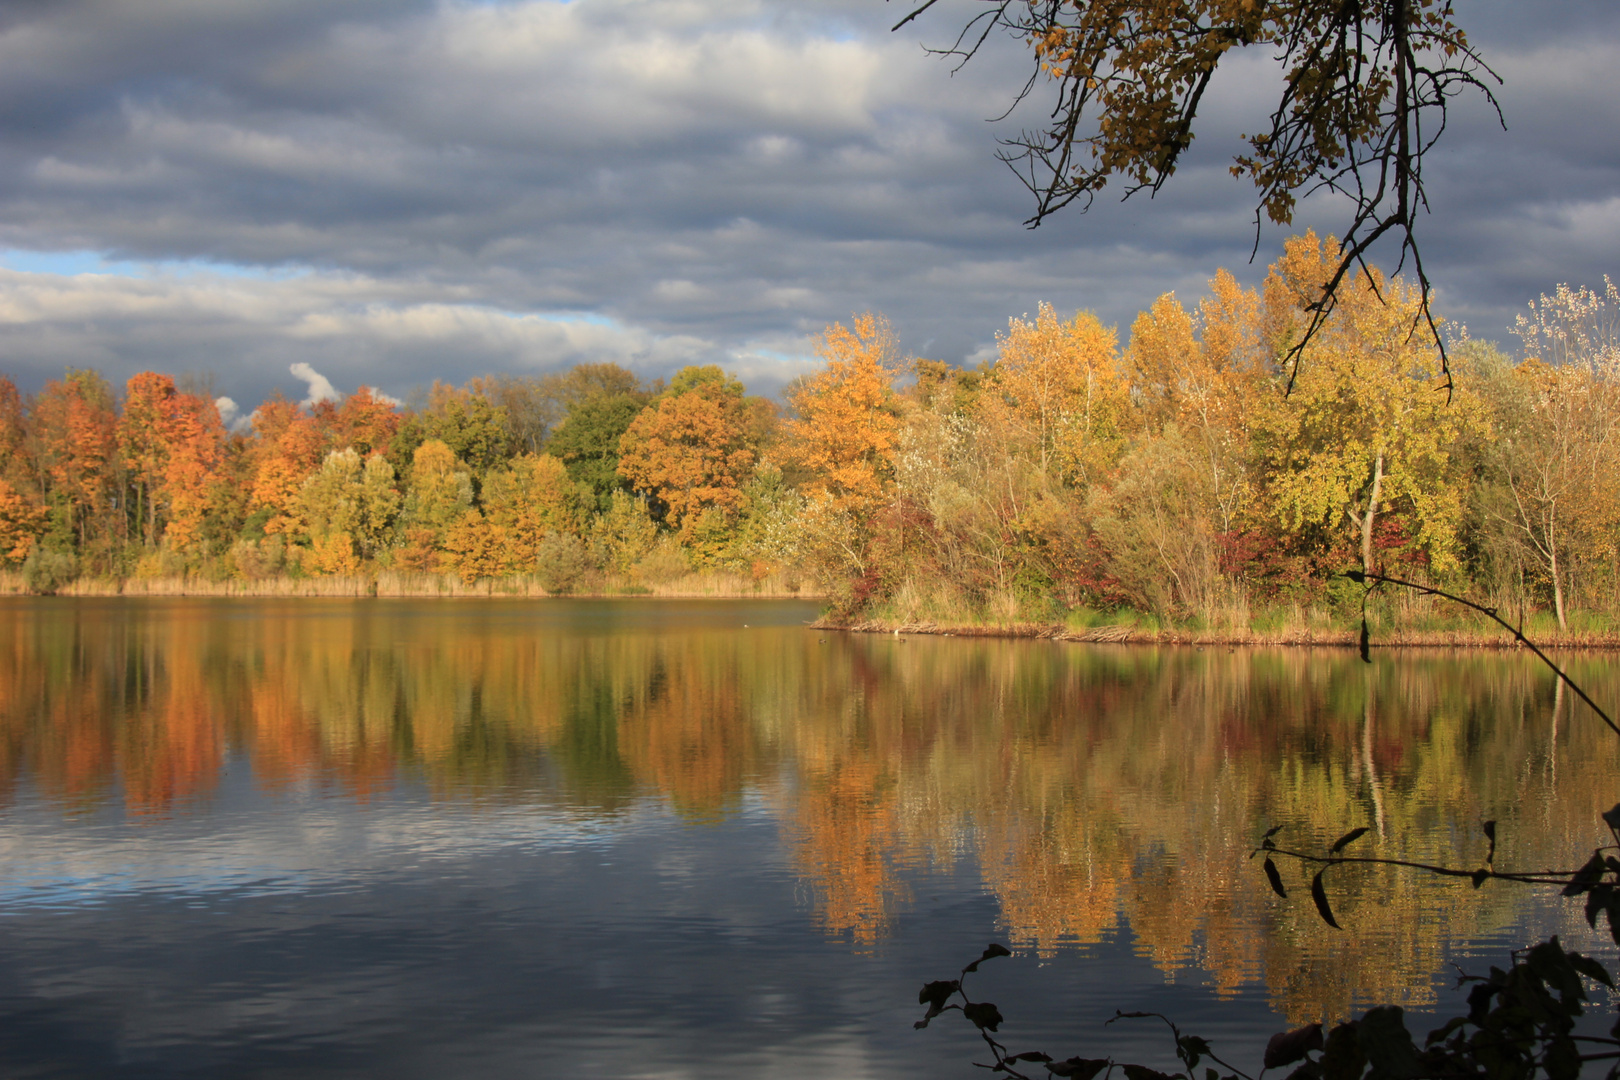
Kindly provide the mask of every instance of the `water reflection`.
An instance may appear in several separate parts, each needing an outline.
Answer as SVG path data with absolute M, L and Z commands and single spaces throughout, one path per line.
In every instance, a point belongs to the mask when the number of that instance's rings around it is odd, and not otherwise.
M 1290 1020 L 1337 1016 L 1369 1000 L 1432 1001 L 1451 943 L 1514 931 L 1526 917 L 1524 895 L 1489 886 L 1481 892 L 1396 872 L 1338 872 L 1329 883 L 1346 935 L 1323 926 L 1305 899 L 1302 875 L 1285 866 L 1300 898 L 1276 901 L 1247 856 L 1261 830 L 1282 823 L 1293 846 L 1322 848 L 1348 826 L 1370 824 L 1369 852 L 1422 861 L 1483 858 L 1482 819 L 1501 820 L 1501 865 L 1563 867 L 1599 841 L 1594 811 L 1613 802 L 1616 746 L 1592 718 L 1574 715 L 1529 658 L 1505 653 L 1388 653 L 1368 667 L 1347 652 L 1088 647 L 1047 643 L 825 636 L 800 628 L 803 608 L 762 606 L 750 630 L 705 605 L 129 602 L 12 601 L 0 622 L 0 799 L 37 790 L 70 815 L 111 807 L 153 822 L 206 813 L 231 760 L 250 761 L 254 782 L 270 793 L 321 789 L 360 805 L 403 783 L 423 783 L 437 798 L 553 809 L 583 830 L 657 799 L 699 829 L 730 820 L 752 799 L 773 814 L 816 925 L 869 950 L 909 908 L 918 868 L 975 864 L 1013 942 L 1047 955 L 1124 935 L 1169 980 L 1205 981 L 1221 996 L 1260 983 Z M 1593 659 L 1575 660 L 1577 673 L 1602 701 L 1620 698 L 1615 678 Z

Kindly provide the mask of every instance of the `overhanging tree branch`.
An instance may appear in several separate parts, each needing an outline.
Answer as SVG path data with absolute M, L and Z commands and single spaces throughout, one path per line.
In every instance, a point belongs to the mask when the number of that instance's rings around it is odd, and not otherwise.
M 1416 237 L 1417 214 L 1428 209 L 1423 160 L 1445 130 L 1450 99 L 1468 90 L 1481 92 L 1502 121 L 1492 86 L 1500 83 L 1453 19 L 1452 0 L 1375 0 L 1369 4 L 1331 0 L 980 0 L 951 46 L 930 50 L 965 64 L 999 29 L 1027 44 L 1033 57 L 1030 78 L 1012 94 L 1009 112 L 1045 81 L 1053 92 L 1047 124 L 1006 140 L 999 154 L 1036 199 L 1029 227 L 1078 202 L 1083 211 L 1118 176 L 1126 182 L 1124 197 L 1162 189 L 1194 138 L 1194 123 L 1216 68 L 1231 49 L 1270 45 L 1286 77 L 1266 131 L 1244 137 L 1249 149 L 1234 156 L 1233 176 L 1250 178 L 1257 190 L 1255 253 L 1264 221 L 1288 226 L 1299 199 L 1324 190 L 1348 196 L 1353 205 L 1336 269 L 1307 306 L 1311 316 L 1304 334 L 1280 360 L 1293 374 L 1306 347 L 1331 314 L 1343 279 L 1387 236 L 1399 238 L 1398 272 L 1410 258 L 1422 299 L 1413 327 L 1424 326 L 1439 348 L 1448 396 L 1452 386 L 1445 346 L 1430 306 L 1432 286 Z M 941 3 L 929 0 L 914 6 L 893 28 L 904 27 Z

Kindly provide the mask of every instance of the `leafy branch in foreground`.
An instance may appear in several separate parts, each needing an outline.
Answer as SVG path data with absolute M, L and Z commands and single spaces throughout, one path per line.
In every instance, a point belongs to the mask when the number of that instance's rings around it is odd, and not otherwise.
M 1279 99 L 1260 131 L 1242 136 L 1248 147 L 1234 157 L 1230 172 L 1255 184 L 1256 249 L 1263 218 L 1282 226 L 1291 223 L 1299 200 L 1321 190 L 1348 198 L 1352 209 L 1340 259 L 1312 301 L 1310 325 L 1287 357 L 1294 360 L 1331 315 L 1346 277 L 1368 272 L 1367 252 L 1386 237 L 1398 243 L 1402 265 L 1410 257 L 1422 297 L 1419 315 L 1444 357 L 1436 320 L 1429 308 L 1430 284 L 1415 233 L 1418 212 L 1428 209 L 1422 164 L 1447 127 L 1450 101 L 1465 91 L 1478 92 L 1502 119 L 1492 88 L 1499 81 L 1455 20 L 1451 0 L 1398 0 L 1376 4 L 1307 0 L 981 0 L 950 46 L 931 50 L 966 64 L 998 30 L 1028 45 L 1032 64 L 1026 80 L 1011 92 L 1008 113 L 1040 86 L 1053 91 L 1049 113 L 1043 124 L 1005 142 L 1001 156 L 1036 199 L 1030 227 L 1073 203 L 1083 210 L 1117 176 L 1127 183 L 1125 195 L 1158 191 L 1174 173 L 1194 139 L 1194 125 L 1216 69 L 1225 58 L 1252 46 L 1270 51 L 1283 76 Z M 940 0 L 914 1 L 896 31 L 936 6 Z
M 1467 1011 L 1430 1032 L 1420 1047 L 1406 1027 L 1402 1008 L 1382 1005 L 1326 1031 L 1320 1022 L 1273 1035 L 1265 1049 L 1260 1072 L 1293 1064 L 1287 1080 L 1458 1080 L 1477 1077 L 1489 1080 L 1575 1080 L 1587 1064 L 1610 1062 L 1607 1080 L 1620 1078 L 1620 1018 L 1604 1036 L 1576 1032 L 1588 1001 L 1588 982 L 1614 990 L 1616 984 L 1601 962 L 1564 947 L 1555 936 L 1514 954 L 1508 969 L 1492 967 L 1488 975 L 1461 975 L 1459 986 L 1468 986 Z M 1398 866 L 1446 877 L 1467 877 L 1476 889 L 1492 878 L 1536 885 L 1561 885 L 1563 897 L 1586 896 L 1586 922 L 1595 929 L 1599 915 L 1606 915 L 1612 939 L 1620 945 L 1620 811 L 1619 802 L 1601 816 L 1616 844 L 1597 848 L 1579 869 L 1526 871 L 1496 869 L 1497 822 L 1481 824 L 1488 846 L 1483 866 L 1466 869 L 1392 858 L 1350 856 L 1342 853 L 1370 830 L 1361 825 L 1339 836 L 1322 855 L 1279 847 L 1275 839 L 1284 826 L 1270 827 L 1250 857 L 1265 853 L 1262 867 L 1271 889 L 1282 899 L 1289 896 L 1273 855 L 1318 867 L 1308 887 L 1317 912 L 1327 925 L 1340 930 L 1323 882 L 1327 870 L 1348 864 Z M 1019 1080 L 1033 1080 L 1032 1069 L 1043 1066 L 1048 1076 L 1110 1080 L 1116 1068 L 1129 1080 L 1257 1080 L 1213 1054 L 1207 1039 L 1186 1035 L 1163 1014 L 1117 1011 L 1113 1019 L 1156 1018 L 1167 1024 L 1182 1071 L 1169 1074 L 1141 1064 L 1075 1056 L 1059 1060 L 1040 1050 L 1014 1052 L 993 1036 L 1005 1020 L 994 1003 L 971 1001 L 962 985 L 986 960 L 1012 955 L 1006 947 L 993 943 L 955 979 L 926 983 L 918 999 L 929 1007 L 918 1029 L 946 1011 L 957 1010 L 976 1027 L 995 1060 L 977 1065 Z M 1388 584 L 1452 600 L 1492 618 L 1529 649 L 1620 735 L 1620 727 L 1548 656 L 1494 610 L 1435 588 L 1355 569 L 1345 576 L 1372 589 Z M 1364 596 L 1360 645 L 1361 659 L 1371 662 Z M 1206 1066 L 1200 1078 L 1196 1069 L 1205 1058 L 1227 1072 Z
M 1487 976 L 1462 976 L 1460 985 L 1470 985 L 1467 1014 L 1450 1019 L 1429 1033 L 1420 1047 L 1406 1027 L 1402 1008 L 1382 1005 L 1326 1031 L 1318 1022 L 1272 1036 L 1264 1050 L 1261 1072 L 1297 1063 L 1288 1080 L 1416 1080 L 1423 1077 L 1523 1080 L 1542 1075 L 1552 1080 L 1573 1080 L 1587 1063 L 1620 1060 L 1620 1022 L 1605 1037 L 1575 1033 L 1587 1002 L 1586 979 L 1612 989 L 1615 982 L 1596 960 L 1564 948 L 1555 936 L 1517 954 L 1508 970 L 1493 967 Z M 966 976 L 987 959 L 1011 954 L 1004 946 L 993 944 L 956 979 L 926 983 L 918 997 L 929 1009 L 918 1029 L 945 1011 L 958 1010 L 977 1027 L 995 1060 L 977 1065 L 1018 1080 L 1035 1080 L 1030 1070 L 1043 1067 L 1048 1076 L 1093 1080 L 1100 1075 L 1109 1080 L 1116 1069 L 1128 1080 L 1256 1080 L 1256 1076 L 1216 1056 L 1205 1038 L 1185 1034 L 1162 1013 L 1117 1012 L 1113 1019 L 1157 1019 L 1165 1022 L 1183 1070 L 1169 1074 L 1142 1064 L 1076 1056 L 1058 1060 L 1043 1051 L 1014 1052 L 991 1035 L 1004 1020 L 994 1003 L 971 1001 L 961 986 Z M 1206 1066 L 1200 1079 L 1197 1068 L 1206 1059 L 1226 1071 Z M 1609 1070 L 1610 1079 L 1620 1073 L 1618 1064 Z

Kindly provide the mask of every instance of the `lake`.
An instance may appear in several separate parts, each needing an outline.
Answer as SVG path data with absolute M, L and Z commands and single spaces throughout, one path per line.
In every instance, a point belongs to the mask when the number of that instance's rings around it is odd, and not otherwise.
M 1343 932 L 1320 922 L 1298 865 L 1280 861 L 1290 898 L 1274 897 L 1250 852 L 1273 824 L 1282 843 L 1319 852 L 1351 826 L 1370 827 L 1355 852 L 1475 866 L 1485 857 L 1481 820 L 1498 819 L 1502 868 L 1572 867 L 1605 838 L 1595 815 L 1618 798 L 1616 740 L 1521 652 L 1377 652 L 1366 666 L 1349 650 L 1200 649 L 824 633 L 805 628 L 818 609 L 807 602 L 13 599 L 0 600 L 0 1074 L 31 1077 L 973 1077 L 976 1039 L 953 1014 L 915 1032 L 920 983 L 950 976 L 994 939 L 1016 950 L 970 978 L 1008 1017 L 1003 1041 L 1060 1056 L 1126 1053 L 1170 1063 L 1161 1028 L 1105 1022 L 1117 1009 L 1165 1011 L 1239 1064 L 1254 1064 L 1270 1032 L 1381 1001 L 1460 1009 L 1452 962 L 1477 970 L 1552 930 L 1612 957 L 1571 906 L 1522 889 L 1340 867 L 1326 881 Z M 1599 702 L 1620 700 L 1608 657 L 1565 656 Z

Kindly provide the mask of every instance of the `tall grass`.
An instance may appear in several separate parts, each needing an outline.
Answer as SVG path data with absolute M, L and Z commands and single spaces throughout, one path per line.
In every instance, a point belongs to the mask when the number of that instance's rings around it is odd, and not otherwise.
M 534 575 L 515 575 L 464 582 L 459 575 L 386 570 L 373 575 L 352 575 L 211 579 L 195 576 L 84 577 L 58 589 L 59 595 L 71 596 L 212 597 L 495 597 L 540 598 L 556 595 L 545 591 Z M 571 592 L 575 597 L 640 596 L 667 598 L 815 598 L 815 594 L 802 591 L 797 580 L 774 574 L 762 579 L 724 571 L 696 571 L 656 583 L 644 583 L 619 575 L 599 576 Z M 21 573 L 0 571 L 0 595 L 29 593 Z

